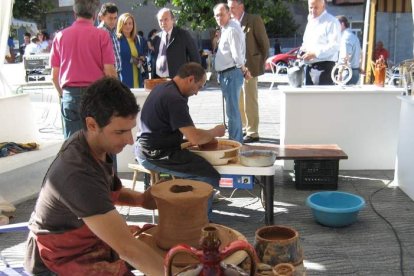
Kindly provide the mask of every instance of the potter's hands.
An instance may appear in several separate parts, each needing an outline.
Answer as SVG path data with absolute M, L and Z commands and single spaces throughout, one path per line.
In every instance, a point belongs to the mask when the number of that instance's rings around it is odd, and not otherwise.
M 215 137 L 220 137 L 224 136 L 225 132 L 226 129 L 224 125 L 219 125 L 215 126 L 212 130 L 212 133 L 211 134 Z
M 155 200 L 152 195 L 151 192 L 151 187 L 149 187 L 142 195 L 142 207 L 146 209 L 153 210 L 157 209 L 157 206 Z
M 139 236 L 142 233 L 147 231 L 147 230 L 156 226 L 155 224 L 145 224 L 141 227 L 137 225 L 128 225 L 128 227 L 132 235 L 135 237 Z

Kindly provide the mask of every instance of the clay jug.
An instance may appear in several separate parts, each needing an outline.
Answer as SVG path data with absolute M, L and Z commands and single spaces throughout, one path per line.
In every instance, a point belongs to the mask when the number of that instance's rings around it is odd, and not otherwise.
M 167 276 L 172 275 L 172 265 L 175 257 L 179 254 L 187 253 L 188 254 L 199 260 L 201 267 L 200 276 L 220 276 L 227 275 L 226 272 L 232 272 L 232 275 L 247 275 L 254 276 L 256 272 L 256 265 L 258 260 L 253 247 L 248 242 L 240 240 L 236 240 L 231 243 L 221 251 L 219 249 L 221 242 L 218 236 L 218 229 L 212 226 L 208 226 L 202 229 L 202 233 L 200 241 L 200 246 L 201 250 L 197 250 L 196 248 L 183 244 L 178 245 L 169 250 L 165 258 L 164 265 Z M 222 263 L 222 260 L 236 252 L 241 250 L 246 252 L 250 259 L 250 273 L 248 274 L 233 266 Z

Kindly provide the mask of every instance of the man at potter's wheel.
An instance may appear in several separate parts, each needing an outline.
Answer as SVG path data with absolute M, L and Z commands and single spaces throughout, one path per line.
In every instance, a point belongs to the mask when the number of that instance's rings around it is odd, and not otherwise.
M 156 86 L 151 92 L 145 102 L 141 111 L 140 130 L 138 134 L 136 145 L 136 156 L 139 163 L 146 168 L 153 171 L 167 173 L 177 177 L 196 180 L 208 183 L 214 187 L 218 187 L 220 175 L 205 159 L 185 149 L 181 149 L 181 145 L 184 141 L 183 136 L 193 145 L 205 145 L 210 143 L 214 143 L 216 137 L 220 137 L 224 135 L 226 128 L 222 125 L 218 125 L 213 128 L 207 130 L 196 128 L 189 113 L 188 99 L 190 96 L 197 95 L 198 91 L 203 87 L 206 81 L 206 75 L 205 71 L 200 64 L 192 62 L 182 65 L 177 74 L 171 81 Z M 209 216 L 211 212 L 212 197 L 209 201 Z
M 150 192 L 140 193 L 123 187 L 119 178 L 113 173 L 111 154 L 117 154 L 128 144 L 133 144 L 133 137 L 131 130 L 136 126 L 136 117 L 139 109 L 134 96 L 128 88 L 115 78 L 104 78 L 89 86 L 82 97 L 80 112 L 83 129 L 73 134 L 63 145 L 47 172 L 43 182 L 42 187 L 29 223 L 30 232 L 28 237 L 25 261 L 25 270 L 36 275 L 133 275 L 131 265 L 148 275 L 163 275 L 162 258 L 154 253 L 146 243 L 134 238 L 132 231 L 139 230 L 127 226 L 125 221 L 115 208 L 114 204 L 136 206 L 152 209 L 156 207 Z

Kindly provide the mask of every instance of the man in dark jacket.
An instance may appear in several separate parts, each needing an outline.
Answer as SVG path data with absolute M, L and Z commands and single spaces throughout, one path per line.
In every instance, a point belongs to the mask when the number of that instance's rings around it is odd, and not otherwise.
M 152 70 L 152 75 L 156 77 L 174 77 L 177 73 L 179 68 L 184 64 L 188 62 L 194 62 L 201 63 L 201 59 L 195 43 L 189 32 L 174 25 L 174 16 L 171 10 L 167 8 L 162 8 L 157 15 L 158 22 L 162 31 L 154 38 L 155 58 L 156 58 L 155 62 L 156 66 Z

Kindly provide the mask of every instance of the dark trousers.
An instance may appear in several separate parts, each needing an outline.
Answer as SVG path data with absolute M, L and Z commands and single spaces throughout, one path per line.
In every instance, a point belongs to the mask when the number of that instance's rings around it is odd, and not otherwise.
M 331 73 L 334 66 L 335 66 L 335 62 L 331 61 L 322 61 L 324 62 L 319 62 L 311 64 L 308 64 L 305 68 L 305 85 L 333 85 L 334 83 L 331 77 Z M 311 71 L 313 72 L 315 69 L 319 74 L 320 72 L 319 79 L 313 80 L 312 81 Z

